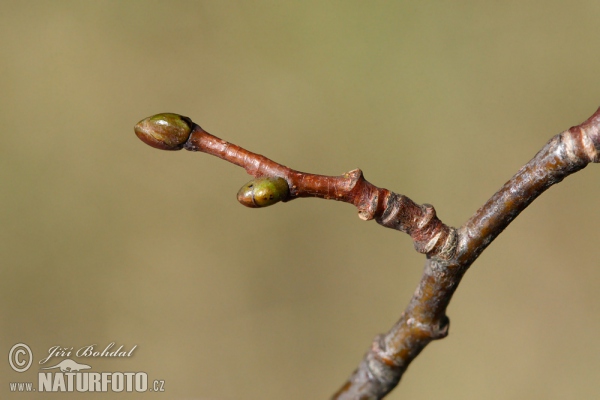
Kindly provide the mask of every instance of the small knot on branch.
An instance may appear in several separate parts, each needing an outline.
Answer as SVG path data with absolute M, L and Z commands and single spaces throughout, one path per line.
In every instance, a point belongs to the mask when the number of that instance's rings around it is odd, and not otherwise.
M 435 209 L 432 205 L 426 204 L 420 206 L 405 196 L 394 193 L 391 193 L 387 200 L 384 211 L 381 216 L 376 221 L 383 226 L 401 231 L 409 234 L 413 240 L 415 249 L 419 252 L 427 255 L 431 257 L 437 257 L 443 259 L 449 259 L 453 257 L 457 246 L 457 237 L 455 229 L 446 225 L 437 217 Z
M 444 338 L 448 336 L 450 323 L 450 318 L 449 320 L 448 316 L 444 315 L 440 320 L 438 324 L 435 328 L 435 331 L 433 335 L 433 339 L 435 340 Z
M 383 351 L 380 346 L 383 346 L 383 335 L 379 335 L 374 340 L 371 348 L 367 353 L 357 369 L 346 383 L 333 395 L 332 400 L 378 399 L 382 398 L 394 388 L 400 380 L 403 373 L 406 369 L 406 366 L 399 366 L 385 356 Z
M 600 162 L 600 130 L 598 126 L 593 126 L 586 131 L 584 128 L 580 128 L 581 136 L 581 141 L 583 150 L 589 160 L 589 162 L 598 163 Z
M 367 221 L 372 220 L 375 216 L 378 210 L 379 200 L 379 190 L 365 180 L 362 170 L 359 169 L 355 169 L 344 174 L 343 177 L 349 179 L 348 192 L 353 192 L 354 203 L 358 210 L 358 215 L 360 219 Z
M 415 227 L 410 234 L 413 239 L 415 249 L 419 252 L 425 254 L 431 253 L 437 246 L 443 235 L 449 233 L 444 230 L 445 226 L 437 217 L 436 212 L 433 206 L 429 204 L 424 204 L 420 207 L 423 215 L 418 219 Z
M 379 333 L 373 340 L 371 347 L 371 352 L 375 358 L 384 365 L 390 368 L 399 368 L 402 364 L 402 360 L 391 352 L 387 351 L 385 341 L 385 335 Z
M 413 337 L 417 337 L 422 340 L 424 339 L 429 340 L 436 340 L 444 338 L 448 335 L 450 319 L 444 314 L 439 319 L 426 322 L 419 321 L 415 317 L 411 317 L 406 320 L 406 324 Z
M 586 158 L 585 161 L 589 162 L 600 163 L 600 107 L 594 114 L 580 125 L 572 127 L 562 134 L 567 133 L 576 136 L 579 148 L 580 146 Z

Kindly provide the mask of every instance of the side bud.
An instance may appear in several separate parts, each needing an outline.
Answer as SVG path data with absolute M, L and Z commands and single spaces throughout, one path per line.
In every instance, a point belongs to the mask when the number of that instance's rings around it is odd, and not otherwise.
M 172 113 L 162 113 L 144 119 L 137 123 L 134 128 L 135 133 L 140 140 L 152 147 L 164 150 L 180 150 L 184 145 L 190 136 L 194 123 L 187 117 Z
M 267 207 L 287 198 L 289 194 L 289 187 L 287 182 L 285 179 L 278 177 L 274 178 L 266 177 L 262 177 L 251 180 L 238 191 L 237 198 L 242 205 L 252 208 L 256 208 Z

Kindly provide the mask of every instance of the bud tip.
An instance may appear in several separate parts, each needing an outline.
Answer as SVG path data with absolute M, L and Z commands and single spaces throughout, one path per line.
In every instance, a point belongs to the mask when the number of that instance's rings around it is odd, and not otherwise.
M 160 113 L 144 119 L 137 123 L 134 128 L 135 133 L 140 140 L 152 147 L 164 150 L 180 150 L 184 145 L 190 136 L 194 123 L 187 117 L 172 113 Z
M 240 188 L 237 195 L 237 200 L 243 205 L 252 208 L 256 208 L 267 207 L 287 198 L 289 194 L 289 187 L 287 181 L 280 177 L 260 177 L 252 180 Z

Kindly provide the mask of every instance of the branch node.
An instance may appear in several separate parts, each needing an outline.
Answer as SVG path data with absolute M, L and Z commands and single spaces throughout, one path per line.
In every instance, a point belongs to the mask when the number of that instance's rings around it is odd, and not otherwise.
M 395 357 L 393 354 L 386 351 L 385 340 L 385 335 L 379 333 L 374 339 L 371 347 L 371 351 L 376 358 L 382 363 L 391 368 L 399 367 L 401 365 L 398 361 L 398 357 Z
M 408 213 L 405 206 L 408 199 L 404 196 L 391 192 L 386 203 L 384 211 L 381 216 L 376 221 L 383 226 L 401 231 L 407 233 L 409 233 L 407 225 L 405 223 L 408 219 Z
M 430 204 L 425 203 L 421 207 L 422 212 L 423 210 L 423 215 L 417 224 L 417 229 L 424 229 L 435 217 L 436 219 L 436 212 L 434 207 Z
M 358 215 L 360 219 L 367 221 L 373 219 L 376 213 L 379 200 L 378 192 L 377 194 L 376 190 L 371 197 L 370 195 L 366 203 L 360 203 L 358 206 L 359 210 Z
M 448 336 L 449 331 L 450 321 L 449 317 L 447 315 L 443 315 L 439 322 L 434 331 L 433 339 L 435 340 L 442 339 Z
M 448 260 L 452 259 L 455 255 L 458 244 L 458 239 L 457 230 L 452 227 L 447 227 L 447 235 L 440 249 L 436 255 L 437 258 L 443 260 Z
M 600 149 L 596 148 L 590 134 L 581 127 L 578 128 L 581 133 L 581 144 L 584 151 L 590 162 L 599 163 L 600 161 Z

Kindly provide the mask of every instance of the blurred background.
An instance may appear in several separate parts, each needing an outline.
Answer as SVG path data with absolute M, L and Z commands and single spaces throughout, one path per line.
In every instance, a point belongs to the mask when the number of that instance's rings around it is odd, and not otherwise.
M 165 382 L 165 393 L 72 395 L 77 398 L 250 399 L 324 399 L 336 391 L 358 364 L 376 334 L 387 331 L 400 316 L 419 280 L 424 258 L 415 252 L 408 236 L 359 219 L 348 204 L 307 199 L 253 211 L 236 203 L 236 191 L 251 178 L 240 168 L 201 153 L 157 151 L 137 140 L 132 126 L 142 118 L 162 111 L 186 114 L 210 133 L 299 170 L 335 176 L 360 167 L 370 182 L 435 206 L 442 221 L 458 227 L 554 135 L 588 118 L 600 104 L 600 3 L 596 1 L 423 2 L 301 1 L 3 1 L 0 17 L 0 118 L 2 129 L 0 149 L 0 351 L 4 360 L 14 343 L 28 343 L 34 355 L 32 369 L 20 374 L 0 362 L 0 398 L 40 399 L 42 394 L 10 394 L 9 382 L 37 381 L 38 363 L 53 345 L 76 349 L 87 345 L 136 347 L 130 359 L 74 359 L 91 365 L 94 371 L 143 371 Z M 466 275 L 449 308 L 450 336 L 429 345 L 410 367 L 390 399 L 554 399 L 595 397 L 600 373 L 599 229 L 600 167 L 592 165 L 542 195 L 483 254 Z

